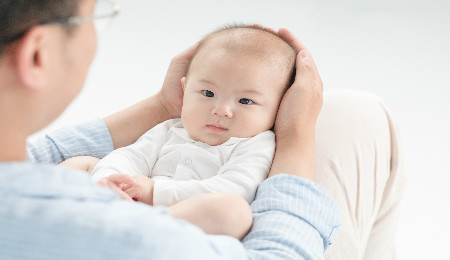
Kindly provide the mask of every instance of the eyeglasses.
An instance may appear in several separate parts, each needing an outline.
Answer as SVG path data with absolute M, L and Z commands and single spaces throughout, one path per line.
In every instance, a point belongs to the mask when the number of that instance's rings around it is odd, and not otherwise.
M 50 24 L 59 24 L 67 26 L 76 25 L 86 23 L 93 22 L 95 27 L 96 27 L 97 31 L 102 31 L 108 27 L 112 22 L 114 18 L 119 14 L 119 5 L 113 1 L 107 0 L 96 0 L 96 3 L 93 15 L 89 16 L 76 16 L 65 18 L 57 19 L 53 19 L 36 23 L 41 25 Z M 26 34 L 26 33 L 32 26 L 30 27 L 4 41 L 5 45 L 11 43 L 19 39 Z
M 113 1 L 107 0 L 96 0 L 96 4 L 95 9 L 93 15 L 89 16 L 77 16 L 71 17 L 64 19 L 55 22 L 58 23 L 70 25 L 76 25 L 84 23 L 94 22 L 95 27 L 100 31 L 104 30 L 110 25 L 113 20 L 119 13 L 119 5 Z

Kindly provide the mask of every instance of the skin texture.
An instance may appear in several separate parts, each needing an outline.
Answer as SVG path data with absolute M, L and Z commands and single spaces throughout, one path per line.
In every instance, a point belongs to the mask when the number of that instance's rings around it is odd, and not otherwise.
M 193 59 L 188 72 L 188 77 L 182 79 L 184 93 L 183 106 L 181 116 L 184 127 L 193 139 L 211 145 L 221 145 L 233 136 L 243 138 L 252 137 L 271 128 L 274 124 L 278 107 L 288 83 L 293 64 L 294 52 L 287 43 L 270 33 L 254 29 L 244 28 L 235 28 L 219 32 L 207 38 L 201 46 Z

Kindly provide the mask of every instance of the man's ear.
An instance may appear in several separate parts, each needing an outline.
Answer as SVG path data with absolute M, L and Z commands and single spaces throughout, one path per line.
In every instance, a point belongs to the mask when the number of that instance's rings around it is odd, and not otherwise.
M 44 26 L 33 26 L 16 44 L 13 58 L 17 73 L 18 79 L 26 88 L 39 89 L 44 87 L 48 84 L 48 80 L 45 67 L 47 64 L 45 54 L 47 54 L 44 49 L 45 45 L 45 38 L 47 37 L 48 31 Z
M 185 77 L 184 76 L 181 80 L 181 84 L 183 89 L 183 91 L 185 91 L 187 78 Z

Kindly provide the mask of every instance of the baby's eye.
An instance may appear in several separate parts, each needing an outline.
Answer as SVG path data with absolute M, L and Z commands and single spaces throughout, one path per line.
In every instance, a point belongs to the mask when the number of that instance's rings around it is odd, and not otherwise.
M 246 105 L 250 105 L 255 103 L 251 100 L 246 98 L 243 98 L 239 100 L 239 103 Z
M 202 90 L 203 95 L 207 97 L 214 97 L 214 93 L 212 91 L 206 90 Z

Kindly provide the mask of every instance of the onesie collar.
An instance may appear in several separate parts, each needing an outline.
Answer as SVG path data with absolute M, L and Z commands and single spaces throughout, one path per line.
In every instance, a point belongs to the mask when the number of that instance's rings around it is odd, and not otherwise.
M 178 136 L 186 141 L 190 143 L 197 144 L 201 144 L 202 146 L 209 147 L 230 146 L 235 145 L 243 141 L 250 139 L 251 138 L 244 138 L 232 137 L 224 143 L 219 145 L 213 146 L 210 145 L 200 141 L 196 141 L 192 139 L 187 131 L 183 126 L 182 122 L 181 120 L 171 127 L 169 131 L 171 131 Z

